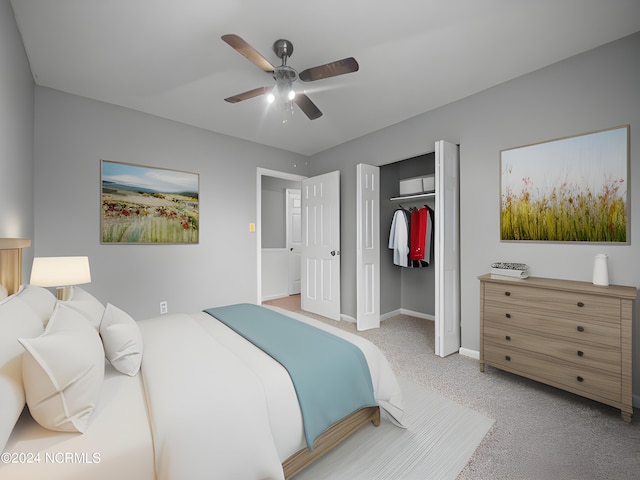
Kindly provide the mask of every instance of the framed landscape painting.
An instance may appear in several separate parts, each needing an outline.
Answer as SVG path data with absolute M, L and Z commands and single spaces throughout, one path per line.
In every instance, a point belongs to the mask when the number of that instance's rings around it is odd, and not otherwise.
M 629 169 L 629 125 L 500 151 L 501 170 L 500 241 L 590 242 L 628 244 L 630 228 L 629 221 L 630 192 L 628 187 Z
M 101 244 L 178 244 L 199 243 L 199 174 L 124 163 L 105 160 L 101 160 Z

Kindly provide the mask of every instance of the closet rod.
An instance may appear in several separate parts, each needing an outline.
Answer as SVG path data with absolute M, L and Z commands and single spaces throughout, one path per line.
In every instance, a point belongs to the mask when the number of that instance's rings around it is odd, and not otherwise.
M 426 198 L 435 196 L 435 192 L 427 192 L 423 193 L 410 195 L 405 195 L 392 197 L 388 200 L 393 201 L 400 201 L 416 199 Z

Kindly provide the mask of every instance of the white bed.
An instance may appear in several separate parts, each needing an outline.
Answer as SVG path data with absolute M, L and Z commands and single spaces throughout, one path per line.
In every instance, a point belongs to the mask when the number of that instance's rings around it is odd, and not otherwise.
M 105 307 L 83 290 L 76 288 L 70 302 L 52 302 L 44 289 L 31 286 L 0 302 L 0 345 L 12 345 L 13 353 L 0 353 L 0 391 L 3 418 L 0 424 L 0 446 L 4 445 L 0 467 L 0 479 L 159 479 L 239 478 L 274 479 L 288 478 L 368 421 L 379 421 L 379 414 L 400 425 L 403 411 L 402 394 L 390 366 L 378 348 L 362 338 L 300 315 L 288 315 L 355 343 L 363 352 L 369 366 L 377 407 L 356 412 L 319 437 L 311 453 L 306 447 L 301 413 L 290 377 L 279 363 L 206 313 L 172 314 L 135 322 L 123 312 L 109 304 Z M 99 394 L 76 414 L 66 412 L 84 433 L 55 431 L 41 426 L 35 419 L 39 408 L 28 402 L 34 393 L 27 376 L 40 352 L 43 337 L 50 345 L 54 334 L 67 334 L 76 320 L 80 311 L 94 330 L 102 333 L 104 374 L 99 379 Z M 115 338 L 121 342 L 116 354 L 104 325 L 117 326 Z M 16 353 L 22 359 L 23 379 L 16 378 Z M 14 375 L 14 384 L 3 390 L 5 370 Z M 29 309 L 16 324 L 16 313 Z M 33 311 L 43 326 L 35 326 Z M 12 335 L 25 345 L 7 340 Z M 34 409 L 20 407 L 22 400 Z M 65 428 L 73 428 L 65 416 Z M 141 361 L 140 373 L 134 364 Z M 4 403 L 13 406 L 5 412 Z M 94 359 L 94 371 L 100 371 Z

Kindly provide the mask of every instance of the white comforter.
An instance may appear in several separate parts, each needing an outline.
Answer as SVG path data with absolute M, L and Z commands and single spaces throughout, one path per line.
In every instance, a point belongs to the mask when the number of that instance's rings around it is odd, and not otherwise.
M 206 313 L 200 313 L 165 315 L 138 322 L 142 331 L 145 350 L 142 369 L 154 439 L 157 479 L 163 480 L 219 478 L 230 479 L 283 479 L 281 463 L 294 453 L 306 446 L 301 415 L 293 385 L 287 372 L 279 363 Z M 400 425 L 403 411 L 402 395 L 396 379 L 387 361 L 377 347 L 366 340 L 309 318 L 287 312 L 290 316 L 333 333 L 354 343 L 362 349 L 369 364 L 375 395 L 385 417 Z

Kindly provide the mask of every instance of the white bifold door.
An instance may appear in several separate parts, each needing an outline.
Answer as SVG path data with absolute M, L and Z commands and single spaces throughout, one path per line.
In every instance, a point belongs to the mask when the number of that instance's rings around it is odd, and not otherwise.
M 357 180 L 356 237 L 357 269 L 356 273 L 357 291 L 357 330 L 364 330 L 380 327 L 380 216 L 379 167 L 363 164 L 357 164 Z
M 301 289 L 301 308 L 306 311 L 340 321 L 340 179 L 339 170 L 302 180 L 302 200 Z
M 443 357 L 458 351 L 460 346 L 459 243 L 459 151 L 457 145 L 439 140 L 435 145 L 435 181 L 436 185 L 434 231 L 435 307 L 435 353 Z M 357 329 L 362 330 L 378 327 L 380 322 L 380 237 L 379 214 L 380 197 L 379 190 L 379 168 L 361 163 L 357 168 L 357 273 Z
M 461 344 L 460 317 L 459 238 L 459 149 L 457 145 L 442 140 L 435 143 L 435 186 L 436 190 L 435 205 L 435 231 L 434 240 L 435 272 L 435 353 L 442 357 L 458 352 Z

